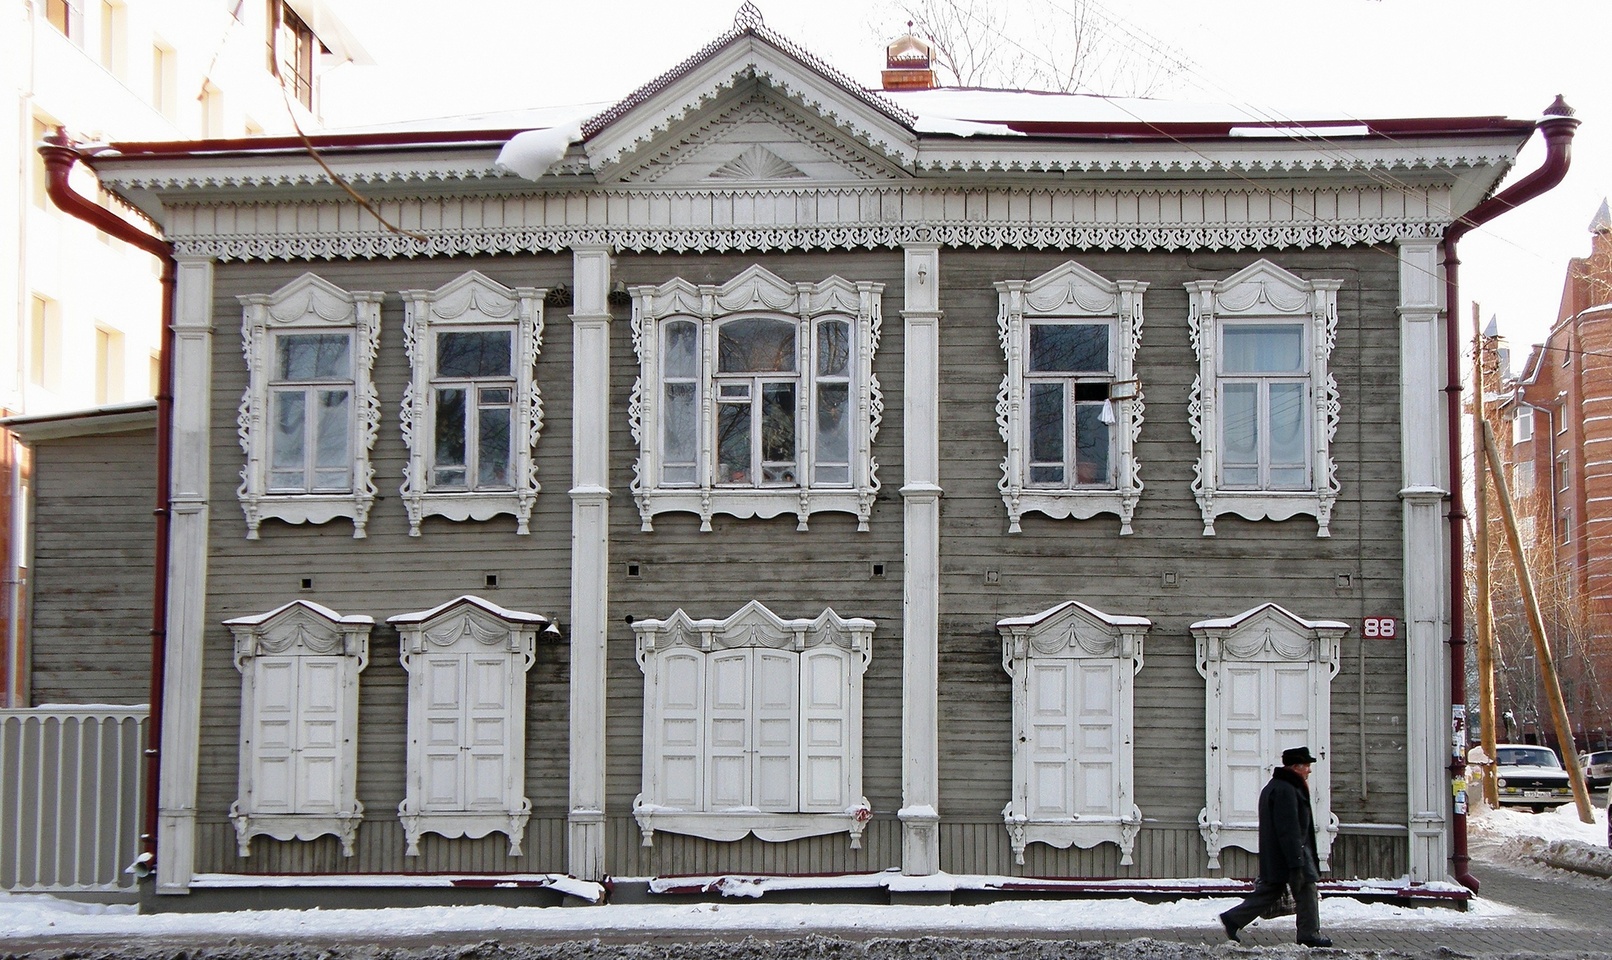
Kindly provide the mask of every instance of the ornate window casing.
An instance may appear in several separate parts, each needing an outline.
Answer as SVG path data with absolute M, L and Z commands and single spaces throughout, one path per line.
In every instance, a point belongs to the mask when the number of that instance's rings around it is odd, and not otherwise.
M 706 532 L 714 514 L 767 518 L 793 513 L 804 531 L 813 512 L 830 511 L 856 514 L 859 531 L 866 531 L 879 483 L 872 448 L 883 416 L 883 398 L 871 365 L 879 341 L 883 284 L 832 277 L 817 283 L 790 283 L 755 265 L 723 285 L 696 285 L 680 279 L 633 289 L 633 337 L 641 368 L 631 401 L 631 428 L 640 448 L 632 488 L 646 532 L 656 514 L 672 511 L 697 513 Z
M 528 535 L 530 517 L 539 489 L 533 452 L 541 432 L 544 412 L 534 373 L 543 333 L 545 288 L 508 288 L 473 270 L 434 291 L 402 290 L 405 306 L 405 343 L 413 376 L 401 402 L 402 433 L 410 454 L 401 493 L 408 515 L 411 536 L 419 536 L 424 517 L 436 515 L 457 521 L 484 521 L 503 513 L 516 517 L 516 534 Z
M 1330 807 L 1330 683 L 1339 670 L 1340 639 L 1350 628 L 1340 621 L 1308 621 L 1271 602 L 1234 617 L 1199 621 L 1189 628 L 1195 639 L 1198 671 L 1206 680 L 1206 805 L 1199 815 L 1200 831 L 1207 848 L 1209 869 L 1219 869 L 1219 852 L 1228 845 L 1258 851 L 1258 798 L 1285 748 L 1307 746 L 1318 759 L 1307 781 L 1317 826 L 1317 849 L 1322 870 L 1327 870 L 1338 821 Z
M 1119 515 L 1121 536 L 1132 534 L 1131 520 L 1143 487 L 1134 449 L 1143 421 L 1144 404 L 1134 366 L 1142 329 L 1142 299 L 1148 283 L 1137 281 L 1110 282 L 1071 260 L 1030 281 L 999 281 L 999 336 L 1008 367 L 997 396 L 997 424 L 1007 447 L 999 485 L 1009 517 L 1009 533 L 1019 533 L 1022 514 L 1036 511 L 1055 518 L 1087 519 L 1103 512 Z
M 763 841 L 784 841 L 845 831 L 856 849 L 872 810 L 861 789 L 863 675 L 871 659 L 873 620 L 840 617 L 830 609 L 813 619 L 782 619 L 754 600 L 728 618 L 695 620 L 679 610 L 666 620 L 636 620 L 637 658 L 645 677 L 643 788 L 633 805 L 646 847 L 657 830 L 731 842 L 752 833 Z
M 1336 339 L 1338 280 L 1306 281 L 1263 259 L 1224 280 L 1188 282 L 1190 330 L 1200 366 L 1189 400 L 1189 420 L 1201 450 L 1192 484 L 1203 516 L 1205 536 L 1214 536 L 1214 518 L 1230 512 L 1252 520 L 1284 520 L 1302 513 L 1317 517 L 1319 537 L 1329 537 L 1330 514 L 1340 489 L 1329 447 L 1339 423 L 1339 391 L 1327 365 Z
M 535 661 L 537 635 L 550 621 L 535 614 L 504 609 L 481 598 L 467 595 L 428 610 L 388 618 L 400 633 L 401 663 L 408 674 L 407 747 L 405 797 L 397 809 L 405 831 L 408 857 L 418 855 L 419 837 L 428 832 L 448 837 L 480 838 L 499 831 L 509 838 L 509 855 L 518 857 L 532 806 L 524 791 L 525 764 L 526 674 Z
M 1142 668 L 1144 639 L 1152 624 L 1147 618 L 1110 615 L 1073 600 L 1034 615 L 1000 620 L 997 625 L 1003 641 L 1003 667 L 1013 679 L 1013 794 L 1003 813 L 1018 864 L 1024 864 L 1024 850 L 1030 842 L 1043 842 L 1064 850 L 1073 845 L 1086 849 L 1108 841 L 1120 848 L 1120 865 L 1129 865 L 1143 815 L 1134 802 L 1135 789 L 1133 763 L 1134 719 L 1133 678 Z
M 241 858 L 250 856 L 250 838 L 264 834 L 280 840 L 310 840 L 330 833 L 340 838 L 343 855 L 351 857 L 364 806 L 356 797 L 356 754 L 359 678 L 368 661 L 368 643 L 373 620 L 366 616 L 345 616 L 313 602 L 295 601 L 264 614 L 225 621 L 234 638 L 234 663 L 241 675 L 239 797 L 230 808 Z
M 371 376 L 379 339 L 381 292 L 348 292 L 308 272 L 272 294 L 241 296 L 243 349 L 249 380 L 238 411 L 238 435 L 245 457 L 238 494 L 247 524 L 247 538 L 256 540 L 263 519 L 274 518 L 290 523 L 323 523 L 340 516 L 352 518 L 355 538 L 365 538 L 369 512 L 377 494 L 370 454 L 379 429 L 380 405 Z

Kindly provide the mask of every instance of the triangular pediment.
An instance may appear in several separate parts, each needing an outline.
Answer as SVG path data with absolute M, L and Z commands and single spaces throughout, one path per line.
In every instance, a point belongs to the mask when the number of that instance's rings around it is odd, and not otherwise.
M 914 121 L 902 108 L 859 85 L 798 46 L 767 29 L 751 7 L 752 16 L 736 19 L 734 28 L 701 51 L 584 124 L 582 132 L 588 162 L 599 180 L 713 185 L 888 179 L 905 176 L 916 156 Z

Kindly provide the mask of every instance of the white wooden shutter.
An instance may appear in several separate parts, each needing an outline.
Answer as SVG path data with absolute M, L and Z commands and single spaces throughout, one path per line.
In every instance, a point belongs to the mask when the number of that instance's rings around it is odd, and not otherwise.
M 1031 659 L 1028 664 L 1028 717 L 1025 747 L 1029 766 L 1027 812 L 1032 819 L 1066 819 L 1074 814 L 1073 778 L 1071 748 L 1074 734 L 1072 710 L 1074 677 L 1074 660 L 1049 659 Z
M 795 812 L 799 799 L 798 721 L 797 706 L 800 693 L 799 656 L 791 652 L 758 647 L 754 652 L 753 719 L 754 757 L 754 790 L 753 805 L 767 812 Z
M 465 808 L 463 730 L 465 715 L 465 658 L 449 654 L 424 656 L 422 728 L 423 794 L 422 812 L 460 810 Z
M 1257 823 L 1259 795 L 1273 767 L 1273 746 L 1266 706 L 1270 696 L 1270 663 L 1226 661 L 1222 672 L 1223 694 L 1221 700 L 1223 716 L 1221 745 L 1224 782 L 1222 789 L 1222 818 L 1226 823 L 1241 824 Z
M 1297 746 L 1311 746 L 1312 751 L 1321 749 L 1312 734 L 1312 700 L 1311 691 L 1315 666 L 1308 662 L 1271 664 L 1270 716 L 1268 725 L 1271 732 L 1270 754 L 1277 758 L 1282 749 Z M 1267 763 L 1275 764 L 1274 758 Z
M 510 757 L 511 693 L 511 660 L 502 652 L 491 654 L 475 654 L 466 658 L 466 739 L 463 752 L 466 756 L 465 810 L 503 809 L 509 793 L 507 779 L 510 762 L 524 762 L 524 758 Z
M 287 657 L 254 657 L 256 709 L 250 720 L 253 742 L 253 758 L 250 814 L 292 814 L 298 789 L 295 765 L 297 701 L 297 672 L 295 659 Z
M 838 647 L 824 645 L 809 649 L 800 655 L 801 767 L 799 811 L 815 813 L 839 813 L 858 800 L 851 795 L 851 764 L 860 745 L 850 742 L 856 728 L 852 716 L 853 653 Z
M 1076 726 L 1073 746 L 1075 811 L 1082 815 L 1117 816 L 1130 813 L 1119 809 L 1121 734 L 1118 722 L 1118 672 L 1122 664 L 1118 660 L 1089 658 L 1074 660 L 1075 672 L 1073 714 Z
M 750 759 L 752 728 L 751 695 L 754 649 L 732 649 L 709 654 L 707 666 L 707 750 L 707 810 L 718 810 L 752 806 Z
M 702 810 L 704 799 L 703 783 L 704 727 L 702 716 L 705 684 L 705 655 L 687 650 L 675 650 L 654 658 L 659 672 L 654 688 L 659 712 L 659 744 L 646 744 L 646 749 L 658 749 L 658 794 L 652 799 L 662 805 L 689 810 Z
M 339 657 L 305 656 L 291 659 L 297 665 L 298 681 L 297 704 L 294 715 L 297 731 L 296 777 L 297 789 L 296 813 L 332 815 L 338 813 L 342 805 L 341 788 L 343 777 L 349 774 L 341 768 L 342 712 L 342 663 Z

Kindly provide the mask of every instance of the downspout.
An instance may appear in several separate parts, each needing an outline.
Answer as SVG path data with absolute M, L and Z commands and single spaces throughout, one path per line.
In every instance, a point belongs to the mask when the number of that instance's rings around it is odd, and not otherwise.
M 1461 448 L 1462 384 L 1460 368 L 1461 351 L 1454 311 L 1459 301 L 1457 241 L 1471 230 L 1548 191 L 1563 180 L 1571 163 L 1571 142 L 1579 123 L 1570 108 L 1559 95 L 1537 124 L 1545 138 L 1547 156 L 1538 169 L 1457 219 L 1444 231 L 1443 246 L 1446 321 L 1447 407 L 1450 472 L 1449 542 L 1451 617 L 1451 704 L 1465 709 L 1465 677 L 1464 554 L 1463 523 L 1466 517 L 1462 489 Z M 1455 880 L 1475 892 L 1480 882 L 1470 874 L 1466 812 L 1458 810 L 1452 818 L 1452 863 Z M 1453 781 L 1464 777 L 1465 759 L 1451 752 L 1449 770 Z
M 161 263 L 161 324 L 156 422 L 156 455 L 155 540 L 151 628 L 152 658 L 145 757 L 147 762 L 141 842 L 144 869 L 154 869 L 159 815 L 160 754 L 164 681 L 168 595 L 167 578 L 170 533 L 169 481 L 172 453 L 171 429 L 173 380 L 173 318 L 176 265 L 171 244 L 140 229 L 91 200 L 73 191 L 68 183 L 71 170 L 83 156 L 72 144 L 61 127 L 39 149 L 47 170 L 47 194 L 59 209 L 158 258 Z

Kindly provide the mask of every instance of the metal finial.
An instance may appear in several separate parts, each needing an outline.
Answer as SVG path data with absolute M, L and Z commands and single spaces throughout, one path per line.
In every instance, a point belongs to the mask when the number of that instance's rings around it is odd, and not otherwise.
M 1575 111 L 1567 104 L 1563 96 L 1558 94 L 1553 102 L 1544 112 L 1545 116 L 1559 117 L 1560 116 L 1571 117 L 1575 115 Z
M 738 9 L 734 18 L 734 29 L 739 30 L 754 30 L 764 26 L 764 20 L 761 10 L 750 0 L 745 0 Z

